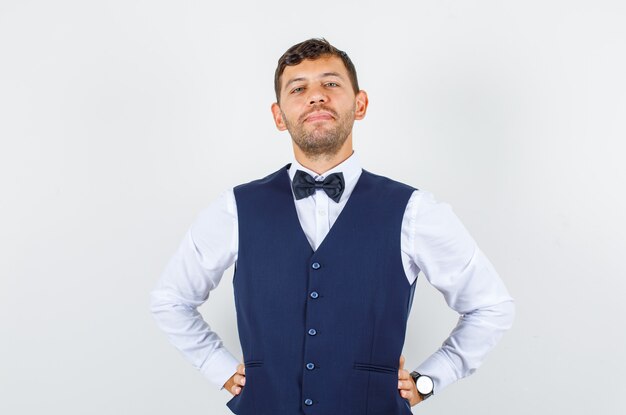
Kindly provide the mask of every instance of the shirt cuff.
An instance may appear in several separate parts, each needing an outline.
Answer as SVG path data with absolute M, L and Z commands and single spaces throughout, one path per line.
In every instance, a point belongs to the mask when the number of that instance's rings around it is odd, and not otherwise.
M 241 362 L 230 353 L 225 347 L 221 347 L 213 352 L 213 353 L 202 365 L 199 369 L 203 376 L 221 390 L 223 389 L 224 385 L 233 374 L 237 372 L 237 367 Z
M 434 386 L 433 393 L 434 395 L 439 393 L 449 385 L 459 379 L 451 362 L 444 356 L 440 354 L 440 351 L 437 351 L 415 369 L 418 373 L 429 376 L 433 381 Z

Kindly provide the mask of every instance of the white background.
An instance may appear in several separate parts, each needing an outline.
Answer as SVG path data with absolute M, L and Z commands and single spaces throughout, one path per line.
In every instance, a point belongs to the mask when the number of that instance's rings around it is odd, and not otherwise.
M 276 61 L 288 47 L 308 38 L 323 36 L 352 57 L 370 101 L 368 116 L 355 125 L 354 144 L 366 169 L 433 192 L 439 200 L 449 202 L 496 267 L 517 303 L 517 318 L 511 330 L 475 375 L 460 381 L 412 411 L 417 414 L 623 414 L 626 337 L 623 308 L 626 284 L 622 261 L 626 254 L 625 225 L 626 6 L 621 1 L 317 1 L 210 2 L 206 1 L 0 1 L 0 414 L 227 414 L 228 392 L 215 390 L 167 341 L 149 314 L 149 293 L 195 216 L 224 189 L 268 174 L 291 160 L 289 134 L 276 131 L 270 114 Z M 414 368 L 442 342 L 457 321 L 441 296 L 420 278 L 404 350 L 408 367 Z M 232 352 L 241 357 L 236 328 L 230 269 L 201 310 Z

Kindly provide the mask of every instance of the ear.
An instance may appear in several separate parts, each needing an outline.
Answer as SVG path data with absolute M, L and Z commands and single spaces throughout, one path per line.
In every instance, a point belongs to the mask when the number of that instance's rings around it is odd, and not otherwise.
M 273 103 L 271 107 L 271 109 L 276 126 L 279 131 L 283 131 L 287 130 L 287 128 L 282 116 L 282 113 L 280 107 L 278 103 Z
M 366 114 L 368 103 L 368 97 L 366 91 L 361 90 L 356 94 L 355 101 L 355 120 L 360 120 L 364 118 Z

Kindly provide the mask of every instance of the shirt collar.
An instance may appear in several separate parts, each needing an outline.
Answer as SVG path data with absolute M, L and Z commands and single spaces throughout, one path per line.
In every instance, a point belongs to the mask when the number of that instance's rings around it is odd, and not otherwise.
M 290 180 L 292 180 L 297 170 L 301 170 L 309 174 L 318 181 L 323 180 L 330 174 L 338 172 L 342 172 L 346 183 L 351 183 L 359 176 L 362 170 L 357 154 L 354 152 L 345 160 L 336 166 L 319 175 L 313 171 L 301 165 L 294 157 L 288 172 L 289 174 Z

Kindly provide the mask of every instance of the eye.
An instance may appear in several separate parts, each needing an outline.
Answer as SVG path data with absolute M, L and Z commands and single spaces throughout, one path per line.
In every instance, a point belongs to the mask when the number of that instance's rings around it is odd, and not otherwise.
M 292 89 L 291 93 L 297 93 L 302 91 L 303 89 L 304 91 L 304 87 L 297 87 L 293 89 Z
M 325 84 L 327 85 L 326 86 L 336 87 L 339 86 L 337 83 L 333 82 L 329 82 Z

